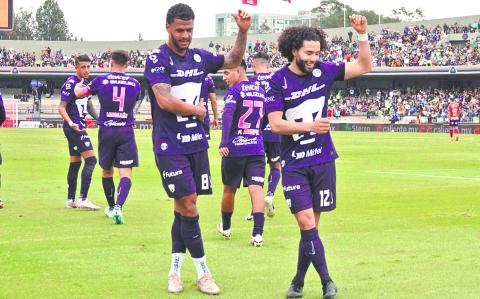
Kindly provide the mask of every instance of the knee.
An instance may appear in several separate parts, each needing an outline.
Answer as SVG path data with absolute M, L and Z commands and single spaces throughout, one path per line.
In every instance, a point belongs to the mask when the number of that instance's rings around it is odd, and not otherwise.
M 94 156 L 90 157 L 89 157 L 85 159 L 85 164 L 91 166 L 95 167 L 93 166 L 95 166 L 97 162 L 97 158 Z
M 114 172 L 113 169 L 113 168 L 111 169 L 103 169 L 102 172 L 102 177 L 107 178 L 113 177 Z
M 190 198 L 184 198 L 186 197 L 179 199 L 176 205 L 179 211 L 182 216 L 190 217 L 194 217 L 198 215 L 197 208 L 195 202 L 195 201 Z

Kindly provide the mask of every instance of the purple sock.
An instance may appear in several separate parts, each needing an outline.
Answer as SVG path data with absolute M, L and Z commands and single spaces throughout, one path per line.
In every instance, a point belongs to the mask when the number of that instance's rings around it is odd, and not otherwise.
M 69 166 L 68 175 L 67 174 L 68 194 L 68 199 L 71 200 L 75 200 L 75 199 L 77 184 L 78 173 L 81 165 L 81 162 L 71 162 Z
M 223 230 L 227 230 L 231 228 L 231 219 L 233 212 L 226 212 L 222 211 L 222 220 Z
M 174 219 L 171 230 L 172 246 L 172 253 L 184 253 L 186 252 L 186 248 L 184 242 L 182 238 L 181 229 L 181 216 L 179 212 L 174 211 Z
M 118 205 L 123 206 L 125 202 L 129 192 L 131 186 L 131 182 L 130 178 L 126 177 L 122 177 L 120 180 L 119 185 L 117 191 L 117 198 L 116 205 Z
M 270 173 L 268 179 L 268 194 L 270 194 L 273 196 L 277 187 L 280 177 L 280 173 L 279 169 L 275 168 L 270 169 Z
M 113 179 L 113 177 L 105 177 L 107 178 L 102 178 L 102 184 L 104 191 L 105 196 L 108 204 L 110 208 L 113 208 L 115 204 L 114 196 L 115 194 L 115 185 Z
M 81 186 L 79 198 L 83 200 L 87 199 L 88 193 L 90 186 L 92 176 L 97 160 L 95 156 L 91 156 L 93 157 L 86 158 L 85 161 L 81 176 Z
M 185 244 L 192 258 L 200 258 L 205 256 L 202 238 L 199 223 L 199 216 L 191 217 L 181 216 L 181 234 Z
M 305 254 L 302 241 L 300 239 L 298 251 L 297 267 L 297 271 L 292 283 L 302 286 L 304 285 L 304 280 L 310 264 L 310 259 Z
M 262 235 L 263 234 L 264 220 L 264 213 L 253 213 L 254 226 L 253 229 L 252 236 L 254 236 L 258 234 Z
M 309 230 L 301 231 L 301 236 L 302 246 L 305 254 L 310 260 L 314 266 L 321 279 L 323 283 L 331 280 L 329 274 L 326 262 L 324 248 L 319 236 L 317 229 L 314 228 Z

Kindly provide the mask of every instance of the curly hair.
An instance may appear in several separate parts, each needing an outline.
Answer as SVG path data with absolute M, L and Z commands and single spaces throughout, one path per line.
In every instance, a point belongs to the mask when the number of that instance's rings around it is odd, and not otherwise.
M 281 34 L 278 39 L 278 46 L 279 50 L 283 57 L 287 58 L 290 63 L 293 59 L 293 55 L 291 51 L 300 49 L 303 45 L 304 41 L 320 41 L 321 50 L 327 49 L 326 34 L 322 29 L 318 28 L 314 28 L 306 26 L 294 26 L 286 29 Z
M 191 7 L 187 5 L 182 3 L 178 3 L 170 7 L 168 11 L 167 12 L 166 21 L 169 25 L 173 23 L 175 18 L 177 18 L 186 21 L 193 20 L 195 19 L 195 15 Z

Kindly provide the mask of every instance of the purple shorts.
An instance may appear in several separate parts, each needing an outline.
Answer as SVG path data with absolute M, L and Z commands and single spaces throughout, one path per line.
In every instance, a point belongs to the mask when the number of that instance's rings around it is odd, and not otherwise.
M 241 157 L 222 157 L 222 180 L 223 184 L 238 189 L 243 178 L 243 186 L 245 187 L 251 185 L 258 185 L 263 187 L 265 174 L 265 161 L 263 156 L 245 156 Z
M 282 168 L 282 182 L 285 198 L 292 214 L 311 208 L 316 212 L 322 212 L 334 210 L 336 207 L 336 180 L 335 161 L 325 163 L 302 168 L 286 170 Z
M 267 163 L 273 163 L 280 162 L 281 150 L 281 143 L 279 142 L 264 142 L 264 146 L 265 154 L 267 158 Z
M 179 199 L 185 196 L 195 193 L 199 195 L 205 195 L 212 194 L 212 185 L 209 166 L 208 152 L 205 151 L 183 155 L 155 155 L 156 160 L 156 164 L 161 176 L 164 189 L 170 198 Z
M 108 127 L 100 126 L 98 135 L 99 149 L 99 163 L 102 169 L 111 169 L 112 167 L 123 168 L 128 168 L 137 167 L 139 163 L 137 147 L 135 140 L 134 131 L 132 127 Z
M 86 131 L 79 133 L 70 128 L 63 128 L 64 133 L 68 141 L 68 144 L 70 156 L 81 156 L 81 153 L 89 150 L 93 150 L 93 146 L 92 145 L 89 137 Z
M 449 126 L 459 126 L 459 119 L 450 119 L 449 124 Z

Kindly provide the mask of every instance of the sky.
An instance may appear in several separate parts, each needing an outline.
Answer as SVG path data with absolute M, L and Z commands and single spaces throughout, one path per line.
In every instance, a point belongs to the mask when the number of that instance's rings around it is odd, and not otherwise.
M 80 1 L 64 0 L 56 0 L 63 11 L 70 31 L 73 35 L 88 41 L 110 41 L 137 40 L 140 32 L 144 40 L 158 40 L 167 38 L 165 30 L 165 20 L 166 12 L 171 5 L 180 2 L 190 5 L 196 13 L 194 37 L 210 37 L 215 35 L 215 13 L 234 12 L 240 8 L 251 14 L 258 13 L 292 14 L 318 6 L 321 0 L 292 0 L 290 4 L 280 0 L 258 0 L 258 7 L 243 5 L 241 0 L 185 0 L 181 1 L 171 0 L 84 0 Z M 392 9 L 404 6 L 409 10 L 422 8 L 427 19 L 432 19 L 476 15 L 480 15 L 480 5 L 473 0 L 421 0 L 339 0 L 356 9 L 366 9 L 373 10 L 384 15 L 389 15 Z M 35 11 L 44 2 L 40 0 L 14 0 L 14 9 L 24 8 Z

